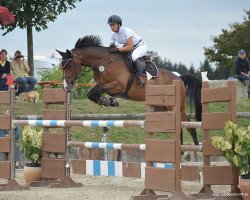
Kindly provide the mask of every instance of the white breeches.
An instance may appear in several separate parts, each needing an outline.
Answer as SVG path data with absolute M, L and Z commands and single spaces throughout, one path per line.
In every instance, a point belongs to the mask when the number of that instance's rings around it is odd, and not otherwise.
M 132 58 L 133 62 L 137 59 L 143 57 L 148 51 L 148 47 L 146 43 L 142 43 L 144 44 L 139 44 L 139 46 L 134 49 L 132 53 Z

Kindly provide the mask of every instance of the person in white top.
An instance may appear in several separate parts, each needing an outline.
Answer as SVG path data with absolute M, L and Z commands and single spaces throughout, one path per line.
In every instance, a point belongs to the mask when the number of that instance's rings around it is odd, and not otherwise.
M 115 43 L 118 42 L 119 44 L 123 44 L 123 47 L 115 48 L 111 49 L 111 53 L 124 52 L 132 51 L 132 59 L 136 67 L 137 72 L 138 76 L 138 84 L 140 87 L 144 86 L 145 82 L 142 78 L 142 69 L 139 62 L 141 61 L 137 60 L 142 57 L 147 53 L 148 49 L 148 47 L 145 41 L 143 41 L 141 37 L 137 35 L 134 31 L 129 28 L 123 27 L 122 24 L 122 20 L 119 16 L 115 15 L 111 15 L 108 19 L 108 24 L 109 24 L 112 31 L 110 46 L 111 47 L 115 47 Z

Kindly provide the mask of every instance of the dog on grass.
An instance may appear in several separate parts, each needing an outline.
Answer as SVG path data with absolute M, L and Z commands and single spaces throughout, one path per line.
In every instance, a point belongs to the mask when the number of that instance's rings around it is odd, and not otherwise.
M 39 93 L 36 91 L 33 91 L 29 92 L 24 92 L 19 95 L 18 100 L 23 101 L 34 102 L 38 102 L 39 98 Z

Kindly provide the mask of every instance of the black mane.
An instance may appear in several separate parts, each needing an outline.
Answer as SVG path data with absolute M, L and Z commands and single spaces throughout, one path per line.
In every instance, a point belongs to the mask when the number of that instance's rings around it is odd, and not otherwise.
M 103 47 L 101 40 L 102 39 L 98 36 L 92 35 L 88 35 L 86 36 L 78 39 L 75 45 L 75 48 L 93 47 Z

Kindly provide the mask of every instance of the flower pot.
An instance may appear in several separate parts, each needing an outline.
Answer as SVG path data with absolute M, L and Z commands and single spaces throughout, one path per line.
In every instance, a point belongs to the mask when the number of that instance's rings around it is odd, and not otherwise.
M 240 182 L 239 186 L 240 186 L 241 193 L 243 194 L 243 199 L 246 200 L 250 200 L 250 179 L 241 179 Z
M 24 177 L 26 185 L 30 185 L 33 182 L 38 181 L 41 177 L 41 168 L 40 166 L 36 167 L 32 166 L 24 166 Z

